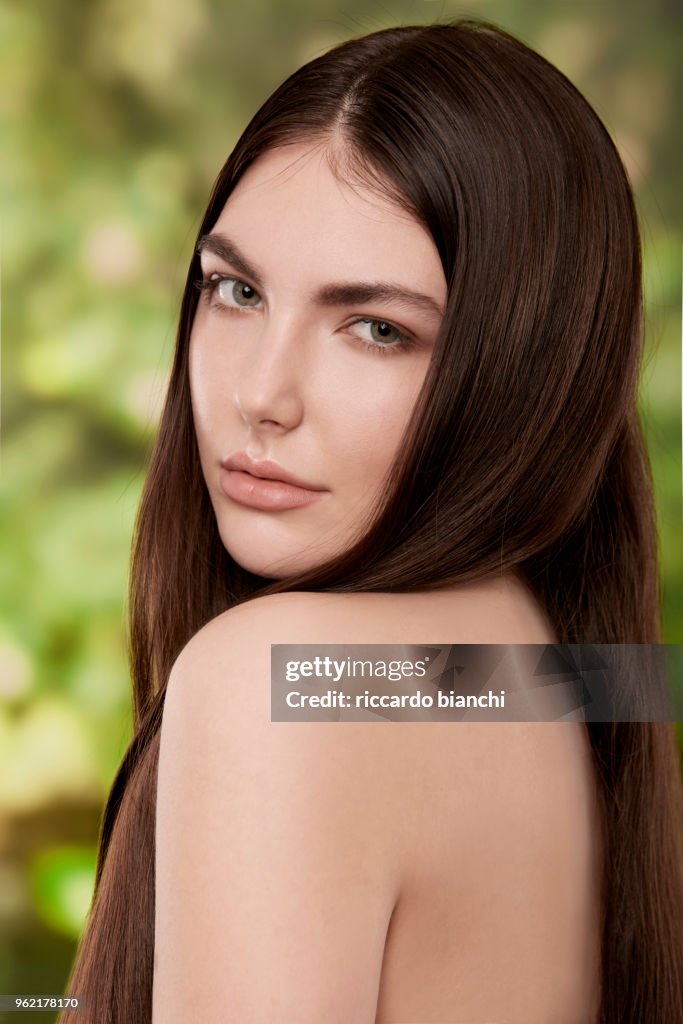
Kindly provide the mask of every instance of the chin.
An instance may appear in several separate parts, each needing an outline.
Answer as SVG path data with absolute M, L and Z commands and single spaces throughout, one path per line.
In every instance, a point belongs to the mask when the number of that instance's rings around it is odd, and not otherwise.
M 255 536 L 239 541 L 233 536 L 228 537 L 221 531 L 221 537 L 225 549 L 238 565 L 252 574 L 271 580 L 279 580 L 305 572 L 320 565 L 330 557 L 333 552 L 326 552 L 316 557 L 310 548 L 278 545 L 269 545 L 262 539 Z

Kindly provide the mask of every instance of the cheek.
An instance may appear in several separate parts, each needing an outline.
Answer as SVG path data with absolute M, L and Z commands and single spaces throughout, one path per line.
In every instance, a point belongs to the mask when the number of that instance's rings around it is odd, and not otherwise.
M 423 376 L 391 374 L 387 373 L 384 378 L 379 374 L 372 378 L 367 378 L 362 389 L 356 386 L 337 399 L 337 423 L 343 423 L 343 430 L 337 430 L 338 444 L 338 466 L 344 465 L 351 481 L 361 490 L 385 473 L 397 454 L 419 392 Z
M 241 436 L 243 422 L 235 402 L 235 381 L 239 380 L 239 353 L 236 358 L 235 347 L 226 343 L 226 332 L 204 324 L 199 328 L 195 326 L 191 332 L 188 344 L 187 368 L 193 425 L 199 456 L 207 484 L 216 486 L 214 475 L 218 460 L 225 457 L 234 446 L 235 439 Z
M 204 344 L 200 344 L 196 336 L 192 334 L 190 338 L 188 357 L 188 370 L 190 393 L 194 424 L 200 451 L 205 443 L 205 439 L 211 434 L 216 398 L 216 385 L 217 375 L 212 369 L 212 364 L 209 358 Z
M 205 427 L 214 423 L 222 423 L 232 407 L 234 382 L 239 379 L 239 356 L 226 329 L 199 321 L 191 332 L 188 350 L 188 373 L 193 413 L 198 427 Z

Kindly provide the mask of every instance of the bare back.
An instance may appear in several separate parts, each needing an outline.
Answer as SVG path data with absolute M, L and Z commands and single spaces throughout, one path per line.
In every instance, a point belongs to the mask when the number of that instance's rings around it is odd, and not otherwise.
M 223 1020 L 227 992 L 239 1019 L 288 1019 L 340 1021 L 375 1020 L 376 1024 L 597 1024 L 600 964 L 601 817 L 586 726 L 580 721 L 358 721 L 297 724 L 272 721 L 269 682 L 272 644 L 542 644 L 555 642 L 552 629 L 522 582 L 509 576 L 490 583 L 411 593 L 280 593 L 237 605 L 208 623 L 187 645 L 171 671 L 165 700 L 157 784 L 154 1021 Z M 197 836 L 202 836 L 201 871 L 197 872 Z
M 404 883 L 388 926 L 380 981 L 377 1024 L 588 1024 L 598 1021 L 601 819 L 587 731 L 582 722 L 416 722 L 400 724 L 409 773 L 400 785 L 409 785 L 418 798 L 409 807 L 419 807 L 405 864 Z M 502 581 L 452 590 L 404 594 L 328 595 L 339 611 L 338 630 L 329 642 L 350 642 L 444 644 L 463 638 L 463 623 L 472 625 L 465 643 L 556 643 L 552 628 L 525 587 L 513 577 Z

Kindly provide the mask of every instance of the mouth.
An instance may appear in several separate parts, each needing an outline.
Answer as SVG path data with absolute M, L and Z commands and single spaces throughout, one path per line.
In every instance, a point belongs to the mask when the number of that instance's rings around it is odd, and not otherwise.
M 232 469 L 223 464 L 219 479 L 220 488 L 228 498 L 242 505 L 256 509 L 267 511 L 285 510 L 303 507 L 323 498 L 328 491 L 301 486 L 284 480 L 256 475 L 243 469 Z
M 296 476 L 272 459 L 267 459 L 256 461 L 245 451 L 234 454 L 221 462 L 222 466 L 228 470 L 245 472 L 258 479 L 266 479 L 292 485 L 308 491 L 322 491 L 326 489 Z

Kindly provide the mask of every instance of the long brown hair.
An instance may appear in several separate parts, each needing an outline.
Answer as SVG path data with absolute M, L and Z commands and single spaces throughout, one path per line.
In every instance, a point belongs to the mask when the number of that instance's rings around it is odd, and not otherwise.
M 240 568 L 221 543 L 199 462 L 188 387 L 188 341 L 198 294 L 193 284 L 201 275 L 196 252 L 187 275 L 171 379 L 136 525 L 130 584 L 130 660 L 134 687 L 135 731 L 103 812 L 95 896 L 67 990 L 86 997 L 88 1018 L 98 1024 L 151 1021 L 154 942 L 154 839 L 156 772 L 165 687 L 173 661 L 193 634 L 222 610 L 257 596 L 291 589 L 323 591 L 407 591 L 457 585 L 513 570 L 523 575 L 552 621 L 560 643 L 660 643 L 661 605 L 653 489 L 637 406 L 643 339 L 640 238 L 632 191 L 614 145 L 596 113 L 563 74 L 517 39 L 486 21 L 460 20 L 382 30 L 337 46 L 287 77 L 250 121 L 215 183 L 199 234 L 209 233 L 242 173 L 265 151 L 306 139 L 319 140 L 343 180 L 368 183 L 413 215 L 428 230 L 440 254 L 448 286 L 447 308 L 428 372 L 380 509 L 362 539 L 339 557 L 296 577 L 267 581 Z M 672 723 L 619 723 L 588 725 L 606 828 L 601 1024 L 683 1023 L 683 880 L 681 772 Z

